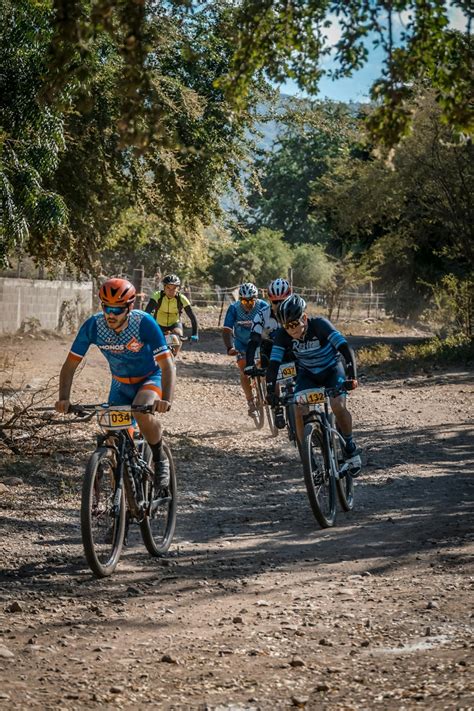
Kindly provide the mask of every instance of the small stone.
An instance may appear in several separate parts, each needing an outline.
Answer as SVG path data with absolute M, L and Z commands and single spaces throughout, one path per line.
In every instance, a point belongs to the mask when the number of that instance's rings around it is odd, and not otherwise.
M 431 629 L 430 627 L 426 627 L 425 632 L 425 636 L 431 636 L 432 632 L 431 633 Z
M 5 659 L 10 659 L 14 657 L 14 653 L 10 651 L 6 646 L 0 645 L 0 658 Z
M 309 698 L 305 697 L 293 696 L 291 699 L 293 706 L 297 707 L 298 708 L 303 708 L 308 702 Z
M 24 610 L 18 601 L 14 601 L 6 608 L 6 612 L 12 613 L 21 612 Z
M 110 689 L 110 693 L 116 694 L 120 694 L 123 693 L 124 689 L 124 687 L 117 685 L 116 686 L 112 686 Z
M 130 596 L 137 596 L 141 594 L 141 592 L 138 588 L 131 586 L 129 586 L 126 591 L 126 593 Z
M 168 654 L 164 654 L 161 658 L 161 662 L 165 663 L 174 664 L 178 664 L 178 661 L 170 655 Z
M 18 486 L 23 484 L 24 483 L 22 479 L 18 477 L 7 477 L 3 479 L 3 483 L 8 486 Z
M 321 692 L 330 690 L 329 689 L 329 685 L 323 682 L 321 683 L 319 683 L 315 688 L 316 691 Z
M 301 667 L 305 666 L 305 663 L 301 658 L 294 656 L 290 662 L 290 666 L 295 667 Z
M 319 640 L 319 644 L 323 646 L 333 646 L 333 644 L 331 641 L 324 638 Z
M 368 640 L 363 640 L 360 645 L 362 647 L 368 647 L 370 643 L 369 642 Z
M 236 624 L 243 624 L 243 618 L 240 616 L 235 616 L 232 620 L 233 623 Z
M 426 608 L 429 609 L 439 609 L 439 606 L 437 602 L 430 600 L 427 604 Z

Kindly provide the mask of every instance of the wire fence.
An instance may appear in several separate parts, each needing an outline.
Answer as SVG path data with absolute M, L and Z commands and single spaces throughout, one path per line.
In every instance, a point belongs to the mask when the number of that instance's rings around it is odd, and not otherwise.
M 386 294 L 382 292 L 366 291 L 349 291 L 340 293 L 326 292 L 305 287 L 294 286 L 292 290 L 304 298 L 308 306 L 309 313 L 324 315 L 335 320 L 344 319 L 352 320 L 377 319 L 385 317 Z M 221 287 L 217 285 L 203 285 L 186 283 L 181 290 L 194 306 L 199 308 L 212 307 L 219 310 L 218 325 L 220 325 L 224 308 L 238 299 L 239 285 L 231 287 Z M 143 306 L 147 303 L 152 293 L 160 289 L 160 284 L 158 280 L 144 278 L 141 287 Z M 265 299 L 267 295 L 266 289 L 259 287 L 259 296 Z

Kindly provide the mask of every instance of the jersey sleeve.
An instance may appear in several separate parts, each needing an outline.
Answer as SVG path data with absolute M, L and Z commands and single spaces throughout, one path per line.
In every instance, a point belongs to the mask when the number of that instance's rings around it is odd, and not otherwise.
M 334 348 L 338 349 L 342 345 L 347 343 L 346 339 L 334 326 L 329 320 L 322 317 L 318 318 L 318 329 L 322 335 L 326 337 L 328 341 L 332 344 Z
M 223 328 L 228 330 L 233 331 L 234 326 L 236 321 L 236 313 L 233 303 L 228 308 L 224 321 Z
M 184 308 L 191 305 L 190 301 L 189 300 L 184 294 L 180 293 L 179 296 L 180 296 L 180 300 L 182 304 L 183 308 Z
M 140 324 L 140 335 L 143 341 L 151 347 L 155 363 L 157 366 L 165 359 L 170 358 L 171 356 L 163 331 L 153 318 L 148 314 L 145 313 Z
M 270 361 L 274 361 L 277 363 L 282 363 L 285 353 L 288 349 L 291 344 L 291 339 L 283 328 L 279 328 L 276 332 L 270 356 Z
M 261 310 L 254 316 L 251 328 L 251 333 L 256 335 L 261 336 L 263 332 L 265 324 L 265 319 L 264 312 L 265 311 Z
M 68 358 L 72 360 L 79 361 L 85 356 L 91 344 L 96 343 L 97 331 L 97 322 L 95 316 L 92 316 L 84 322 L 80 328 L 75 338 L 68 355 Z

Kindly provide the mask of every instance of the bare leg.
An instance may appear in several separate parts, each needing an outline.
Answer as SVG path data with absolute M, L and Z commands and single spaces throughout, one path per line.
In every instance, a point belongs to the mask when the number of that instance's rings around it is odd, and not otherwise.
M 252 391 L 250 382 L 250 378 L 243 373 L 246 361 L 242 359 L 237 362 L 240 372 L 240 380 L 242 389 L 246 397 L 247 402 L 251 401 L 253 396 L 252 395 Z

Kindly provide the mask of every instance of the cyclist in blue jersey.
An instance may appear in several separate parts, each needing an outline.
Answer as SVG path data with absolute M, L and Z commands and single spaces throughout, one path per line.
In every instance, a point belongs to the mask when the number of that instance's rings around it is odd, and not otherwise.
M 239 288 L 239 300 L 231 304 L 226 313 L 223 329 L 223 340 L 229 356 L 235 356 L 240 372 L 240 382 L 248 404 L 248 413 L 250 417 L 257 407 L 253 400 L 249 377 L 244 372 L 246 361 L 246 351 L 254 318 L 257 314 L 267 304 L 262 299 L 258 299 L 258 289 L 253 283 L 244 283 Z
M 162 331 L 151 315 L 139 310 L 132 309 L 136 294 L 135 287 L 127 280 L 119 278 L 108 279 L 100 288 L 99 293 L 102 310 L 86 320 L 80 328 L 60 372 L 59 398 L 55 405 L 57 412 L 67 413 L 70 405 L 70 395 L 75 371 L 92 344 L 96 345 L 108 361 L 112 377 L 108 401 L 112 405 L 154 405 L 154 412 L 165 413 L 170 409 L 174 391 L 175 371 L 172 359 Z M 170 467 L 162 446 L 162 427 L 154 415 L 136 412 L 134 416 L 140 429 L 152 450 L 155 470 L 155 484 L 159 499 L 166 501 L 169 496 Z
M 344 454 L 352 476 L 356 476 L 360 473 L 361 465 L 360 453 L 355 444 L 352 433 L 352 417 L 346 406 L 346 389 L 353 390 L 358 386 L 355 357 L 345 338 L 333 325 L 330 321 L 322 317 L 309 318 L 306 313 L 306 302 L 298 295 L 292 294 L 280 306 L 280 319 L 283 325 L 276 333 L 267 371 L 267 389 L 270 402 L 275 402 L 275 387 L 279 366 L 287 350 L 292 349 L 297 366 L 296 392 L 314 387 L 325 387 L 340 392 L 331 398 L 331 407 L 336 418 L 337 425 L 345 441 Z M 300 408 L 296 408 L 295 418 L 298 439 L 302 443 L 304 426 Z M 341 361 L 341 355 L 346 363 L 347 375 Z

